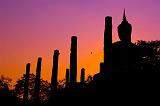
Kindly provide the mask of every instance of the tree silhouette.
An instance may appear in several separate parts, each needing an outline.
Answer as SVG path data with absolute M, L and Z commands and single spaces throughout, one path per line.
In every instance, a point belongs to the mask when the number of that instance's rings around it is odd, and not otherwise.
M 0 90 L 4 89 L 8 89 L 8 91 L 10 86 L 11 88 L 11 85 L 12 79 L 9 78 L 2 75 L 1 74 L 0 81 Z
M 85 79 L 85 83 L 91 83 L 93 81 L 93 77 L 90 75 L 88 75 L 86 81 Z
M 17 101 L 15 96 L 13 94 L 13 90 L 8 89 L 11 87 L 11 81 L 13 80 L 8 77 L 4 77 L 6 76 L 1 75 L 0 80 L 0 99 L 1 103 L 0 101 L 1 104 L 10 105 L 16 105 Z
M 160 72 L 160 41 L 156 40 L 157 41 L 138 41 L 137 40 L 136 45 L 140 47 L 141 51 L 141 57 L 142 55 L 141 60 L 139 63 L 142 71 L 156 72 Z
M 57 87 L 59 90 L 63 88 L 65 88 L 66 80 L 67 79 L 62 79 L 57 82 Z
M 40 84 L 40 94 L 39 94 L 41 102 L 44 102 L 48 100 L 49 98 L 51 89 L 50 88 L 50 83 L 41 79 Z M 23 78 L 22 76 L 20 80 L 19 78 L 15 86 L 15 94 L 20 101 L 24 100 L 23 99 L 24 87 L 25 75 L 24 73 Z M 30 74 L 29 80 L 29 84 L 28 93 L 29 94 L 28 97 L 31 102 L 33 101 L 34 90 L 35 84 L 35 80 L 36 76 L 34 74 Z

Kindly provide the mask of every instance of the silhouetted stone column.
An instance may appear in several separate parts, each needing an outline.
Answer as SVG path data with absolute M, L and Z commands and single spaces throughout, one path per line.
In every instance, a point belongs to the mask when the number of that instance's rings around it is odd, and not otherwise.
M 85 81 L 85 69 L 83 67 L 81 70 L 81 83 L 83 84 Z
M 72 36 L 71 39 L 71 47 L 70 60 L 70 83 L 72 84 L 76 82 L 77 80 L 77 37 L 76 36 Z
M 66 69 L 66 89 L 68 87 L 69 81 L 69 69 Z
M 100 64 L 100 73 L 103 74 L 104 74 L 104 63 L 102 61 Z
M 51 82 L 51 90 L 52 96 L 57 90 L 57 83 L 58 69 L 58 60 L 59 54 L 59 50 L 54 50 L 53 63 L 52 73 Z
M 111 70 L 111 55 L 112 41 L 112 17 L 108 16 L 106 17 L 105 18 L 105 24 L 104 39 L 104 67 L 105 65 L 104 69 L 104 71 L 105 69 L 104 74 L 107 74 L 108 76 L 108 74 Z
M 30 64 L 29 62 L 26 66 L 26 72 L 25 76 L 24 89 L 23 102 L 26 104 L 28 101 L 28 92 L 29 82 L 30 68 Z
M 39 57 L 37 63 L 36 73 L 35 86 L 34 97 L 34 101 L 35 103 L 39 103 L 40 101 L 39 95 L 40 85 L 41 69 L 41 65 L 42 59 L 43 58 Z

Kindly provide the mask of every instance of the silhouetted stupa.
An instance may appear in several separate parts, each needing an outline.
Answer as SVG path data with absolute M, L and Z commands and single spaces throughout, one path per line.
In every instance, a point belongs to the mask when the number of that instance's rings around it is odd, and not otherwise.
M 139 49 L 135 44 L 131 42 L 131 38 L 132 28 L 131 24 L 128 23 L 125 13 L 125 11 L 124 9 L 123 20 L 119 26 L 118 27 L 118 34 L 120 41 L 116 42 L 112 44 L 112 70 L 118 74 L 122 72 L 132 72 L 130 71 L 135 70 L 135 67 L 137 67 L 136 61 L 138 61 L 140 55 L 138 54 L 140 53 Z M 118 78 L 117 75 L 116 78 Z
M 118 34 L 121 41 L 126 42 L 131 42 L 131 37 L 132 27 L 130 23 L 128 23 L 125 13 L 125 11 L 124 9 L 123 20 L 119 26 L 118 27 Z
M 123 18 L 123 19 L 121 23 L 118 27 L 118 34 L 120 41 L 119 41 L 112 43 L 112 17 L 108 16 L 105 18 L 105 22 L 104 41 L 104 63 L 101 63 L 100 68 L 100 73 L 94 75 L 94 79 L 99 82 L 100 79 L 101 83 L 103 79 L 106 80 L 109 78 L 109 80 L 113 80 L 118 78 L 122 79 L 126 77 L 125 75 L 127 75 L 124 73 L 129 73 L 134 71 L 137 66 L 136 62 L 140 59 L 140 53 L 139 49 L 135 44 L 131 42 L 131 39 L 132 27 L 130 23 L 128 23 L 125 12 L 125 10 L 124 9 Z

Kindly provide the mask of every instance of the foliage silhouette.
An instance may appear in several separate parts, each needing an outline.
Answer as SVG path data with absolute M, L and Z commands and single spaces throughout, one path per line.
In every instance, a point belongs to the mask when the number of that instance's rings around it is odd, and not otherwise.
M 40 100 L 43 102 L 47 101 L 50 95 L 50 83 L 46 81 L 45 81 L 42 79 L 41 78 L 40 85 L 40 92 L 39 97 L 40 95 Z M 23 99 L 24 87 L 25 73 L 22 78 L 21 76 L 21 79 L 18 80 L 15 86 L 15 94 L 20 101 L 24 100 Z M 33 98 L 35 83 L 35 78 L 36 78 L 34 74 L 30 74 L 29 81 L 29 89 L 28 87 L 29 91 L 28 89 L 29 98 L 30 102 L 33 102 Z
M 1 100 L 0 104 L 3 105 L 17 105 L 17 101 L 18 102 L 16 98 L 16 96 L 14 96 L 13 91 L 15 90 L 11 90 L 9 89 L 13 86 L 11 86 L 12 79 L 8 78 L 10 77 L 6 77 L 2 75 L 1 74 L 0 81 L 0 102 Z
M 0 81 L 0 90 L 5 89 L 9 89 L 12 85 L 11 86 L 12 79 L 4 76 L 2 75 L 1 74 Z
M 156 72 L 160 72 L 160 41 L 156 40 L 157 41 L 140 41 L 136 42 L 136 45 L 139 46 L 142 51 L 142 55 L 140 63 L 141 70 L 143 71 Z

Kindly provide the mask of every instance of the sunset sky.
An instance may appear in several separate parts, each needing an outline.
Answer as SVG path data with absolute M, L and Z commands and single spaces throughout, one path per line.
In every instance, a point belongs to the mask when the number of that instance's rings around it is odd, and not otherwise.
M 56 48 L 60 51 L 59 60 L 59 74 L 58 78 L 60 79 L 65 78 L 65 71 L 69 66 L 70 43 L 71 36 L 76 35 L 78 38 L 78 78 L 79 80 L 80 71 L 81 67 L 86 69 L 86 76 L 89 74 L 93 75 L 99 71 L 99 63 L 103 61 L 103 42 L 104 24 L 104 20 L 105 16 L 112 16 L 113 20 L 113 42 L 119 40 L 117 34 L 117 26 L 121 23 L 124 7 L 126 10 L 126 15 L 128 20 L 132 25 L 133 29 L 132 36 L 132 41 L 134 42 L 138 40 L 160 40 L 160 0 L 0 0 L 0 64 L 0 75 L 7 76 L 11 78 L 15 81 L 22 76 L 25 72 L 25 68 L 27 63 L 31 63 L 31 73 L 35 73 L 37 61 L 37 57 L 42 57 L 42 78 L 50 82 L 51 76 L 53 52 Z

